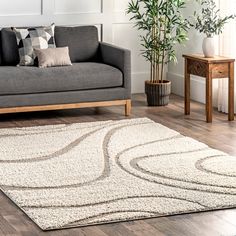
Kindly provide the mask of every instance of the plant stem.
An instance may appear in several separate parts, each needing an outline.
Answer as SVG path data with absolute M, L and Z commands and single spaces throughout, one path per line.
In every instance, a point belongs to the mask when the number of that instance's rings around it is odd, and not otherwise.
M 155 61 L 156 59 L 155 64 L 155 69 L 156 73 L 155 82 L 158 82 L 158 75 L 159 77 L 158 72 L 158 57 L 157 46 L 158 42 L 157 33 L 157 18 L 155 18 L 155 54 L 156 56 Z
M 155 65 L 156 61 L 156 54 L 154 50 L 153 52 L 153 78 L 152 82 L 154 82 L 155 81 L 156 73 Z M 152 40 L 155 40 L 155 34 L 156 30 L 155 25 L 153 27 Z
M 158 45 L 159 46 L 158 44 L 160 40 L 160 32 L 159 21 L 158 23 L 159 19 L 159 10 L 157 10 L 157 15 L 155 20 L 155 24 L 158 29 L 158 32 L 156 32 L 156 45 L 155 45 L 156 47 L 157 59 L 156 63 L 157 77 L 156 79 L 158 84 L 159 80 L 160 72 L 159 67 L 160 53 Z M 157 0 L 157 8 L 159 8 L 159 0 Z
M 150 71 L 150 81 L 152 81 L 153 75 L 153 63 L 151 59 L 151 64 L 150 68 L 151 66 Z
M 163 46 L 162 57 L 161 65 L 162 63 L 161 68 L 161 82 L 163 82 L 164 67 L 165 63 L 165 49 Z M 164 23 L 164 35 L 163 39 L 165 42 L 166 37 L 167 25 L 167 21 L 168 7 L 168 3 L 167 1 L 166 7 L 166 11 Z

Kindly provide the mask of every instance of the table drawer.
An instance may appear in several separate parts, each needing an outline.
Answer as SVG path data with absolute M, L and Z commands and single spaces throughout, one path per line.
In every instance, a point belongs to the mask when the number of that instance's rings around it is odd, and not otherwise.
M 224 64 L 217 64 L 213 65 L 212 70 L 212 78 L 227 78 L 229 75 L 228 71 L 229 72 L 228 64 L 226 63 Z
M 188 65 L 187 70 L 189 74 L 195 75 L 203 77 L 206 77 L 207 71 L 207 64 L 203 62 L 196 61 L 188 59 Z

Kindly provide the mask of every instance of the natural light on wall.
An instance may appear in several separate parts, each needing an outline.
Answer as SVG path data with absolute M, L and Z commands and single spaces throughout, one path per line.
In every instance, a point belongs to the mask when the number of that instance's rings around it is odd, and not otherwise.
M 235 58 L 236 58 L 236 20 L 233 20 L 229 22 L 231 23 L 225 25 L 224 33 L 220 36 L 219 45 L 220 54 L 222 55 L 229 56 Z M 227 80 L 219 80 L 218 99 L 218 110 L 227 113 L 228 111 L 228 84 Z M 219 4 L 221 11 L 222 16 L 229 14 L 236 14 L 236 0 L 219 0 Z M 235 102 L 236 100 L 236 95 L 235 97 Z

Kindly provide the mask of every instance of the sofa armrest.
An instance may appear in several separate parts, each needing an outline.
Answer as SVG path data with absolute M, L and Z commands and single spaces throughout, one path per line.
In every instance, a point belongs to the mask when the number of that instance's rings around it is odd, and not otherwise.
M 101 42 L 100 43 L 100 50 L 102 62 L 109 65 L 113 66 L 121 70 L 123 74 L 124 80 L 124 88 L 126 88 L 131 94 L 131 53 L 129 50 L 114 46 L 113 45 Z

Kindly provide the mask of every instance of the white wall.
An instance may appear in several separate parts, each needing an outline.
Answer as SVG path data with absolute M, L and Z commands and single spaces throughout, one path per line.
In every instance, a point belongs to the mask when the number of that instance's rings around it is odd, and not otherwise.
M 59 25 L 96 25 L 99 30 L 99 35 L 101 40 L 120 46 L 128 48 L 132 51 L 132 93 L 144 92 L 144 81 L 149 78 L 149 64 L 144 60 L 140 54 L 140 49 L 137 29 L 133 29 L 133 24 L 129 22 L 129 17 L 125 13 L 129 0 L 7 0 L 0 0 L 0 27 L 17 26 L 30 26 L 51 24 L 53 22 Z M 184 92 L 183 87 L 183 67 L 184 69 L 182 54 L 187 53 L 197 53 L 201 52 L 201 45 L 203 36 L 194 30 L 189 31 L 189 40 L 186 45 L 177 47 L 177 54 L 179 63 L 176 65 L 169 65 L 169 69 L 167 75 L 172 82 L 172 92 L 179 95 L 183 96 Z M 191 94 L 192 99 L 202 102 L 205 102 L 205 81 L 201 78 L 192 77 Z M 189 15 L 190 12 L 193 12 L 196 6 L 193 0 L 190 0 L 188 7 L 185 11 L 185 15 Z
M 186 42 L 185 45 L 178 46 L 176 47 L 177 53 L 178 63 L 177 65 L 171 64 L 169 66 L 167 75 L 168 79 L 172 81 L 172 92 L 180 96 L 184 96 L 184 61 L 182 55 L 187 54 L 202 53 L 202 41 L 204 36 L 192 28 L 189 32 L 189 41 Z M 191 76 L 191 99 L 205 104 L 205 79 L 200 77 Z M 199 8 L 199 6 L 194 0 L 190 0 L 187 7 L 184 11 L 185 18 L 186 17 L 193 13 L 195 9 Z M 217 104 L 217 92 L 218 80 L 214 80 L 213 83 L 214 88 L 213 91 L 213 103 L 215 107 Z
M 127 6 L 129 0 L 7 0 L 0 0 L 0 27 L 16 26 L 31 26 L 51 24 L 53 22 L 57 25 L 98 25 L 101 40 L 121 46 L 132 50 L 132 92 L 135 93 L 144 91 L 144 80 L 148 77 L 149 69 L 148 65 L 140 55 L 140 50 L 137 31 L 133 27 L 125 13 Z

